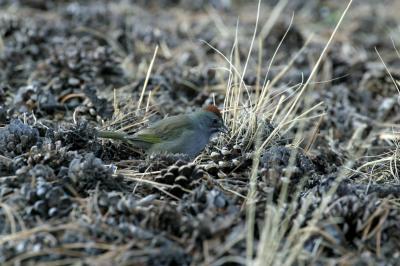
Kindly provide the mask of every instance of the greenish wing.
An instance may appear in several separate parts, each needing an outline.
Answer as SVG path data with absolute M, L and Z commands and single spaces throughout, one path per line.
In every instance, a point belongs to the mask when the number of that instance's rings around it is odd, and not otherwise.
M 161 138 L 158 136 L 153 134 L 149 134 L 143 133 L 144 134 L 139 134 L 135 136 L 136 137 L 131 140 L 137 140 L 145 142 L 152 144 L 156 144 L 161 142 Z
M 193 130 L 193 125 L 189 119 L 185 116 L 179 115 L 180 116 L 175 116 L 164 119 L 157 122 L 150 127 L 149 130 L 153 130 L 155 136 L 156 134 L 161 140 L 166 141 L 172 140 L 177 138 L 181 136 L 184 132 L 189 130 Z

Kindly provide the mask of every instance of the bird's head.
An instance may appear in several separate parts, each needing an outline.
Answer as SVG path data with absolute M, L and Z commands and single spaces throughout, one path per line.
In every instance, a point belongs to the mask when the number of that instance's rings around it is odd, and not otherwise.
M 228 129 L 225 125 L 220 110 L 214 105 L 210 105 L 205 108 L 199 113 L 199 123 L 201 123 L 202 128 L 206 129 L 210 135 L 220 132 L 227 133 Z

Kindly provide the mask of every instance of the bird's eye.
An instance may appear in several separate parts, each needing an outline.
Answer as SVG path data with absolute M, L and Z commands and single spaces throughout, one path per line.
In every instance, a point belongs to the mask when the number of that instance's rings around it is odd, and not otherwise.
M 217 119 L 213 119 L 212 123 L 213 121 L 213 124 L 218 124 L 218 120 Z

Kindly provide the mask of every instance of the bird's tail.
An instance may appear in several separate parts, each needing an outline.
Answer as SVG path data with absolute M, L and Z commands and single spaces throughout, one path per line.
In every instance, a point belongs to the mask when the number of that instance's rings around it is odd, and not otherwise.
M 145 149 L 149 148 L 149 144 L 140 140 L 139 140 L 133 136 L 128 134 L 124 132 L 102 130 L 98 130 L 97 133 L 97 137 L 102 138 L 117 140 L 124 142 L 136 148 Z
M 134 147 L 138 148 L 142 148 L 142 146 L 140 142 L 138 143 L 129 135 L 123 132 L 113 131 L 104 131 L 101 130 L 97 131 L 97 137 L 102 138 L 117 140 L 121 141 Z
M 101 130 L 97 131 L 97 137 L 102 138 L 118 140 L 124 141 L 128 141 L 128 136 L 127 134 L 123 132 L 113 131 L 104 131 Z

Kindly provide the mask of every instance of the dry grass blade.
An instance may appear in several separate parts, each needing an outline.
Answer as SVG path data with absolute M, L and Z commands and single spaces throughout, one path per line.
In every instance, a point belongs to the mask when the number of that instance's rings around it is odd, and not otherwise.
M 257 176 L 259 164 L 260 162 L 261 150 L 256 150 L 253 157 L 253 164 L 249 181 L 250 186 L 249 187 L 247 198 L 245 203 L 246 205 L 246 233 L 247 231 L 246 240 L 246 259 L 247 265 L 252 265 L 253 259 L 254 236 L 255 216 L 256 212 L 255 205 L 256 194 Z M 256 135 L 256 148 L 261 140 L 261 134 Z
M 40 227 L 34 227 L 36 228 L 29 229 L 4 236 L 0 239 L 0 245 L 4 244 L 5 242 L 12 241 L 17 241 L 15 240 L 26 238 L 30 236 L 39 232 L 52 232 L 66 230 L 70 229 L 71 230 L 75 230 L 79 231 L 80 229 L 78 225 L 74 223 L 67 223 L 69 224 L 60 225 L 56 226 L 44 225 Z
M 393 77 L 393 76 L 387 66 L 377 49 L 375 46 L 375 50 L 379 58 L 384 66 L 386 71 L 387 71 L 387 73 L 391 79 L 391 80 L 397 91 L 400 97 L 400 90 L 397 84 L 397 83 Z
M 158 48 L 158 46 L 156 46 L 154 53 L 147 72 L 145 80 L 139 100 L 136 111 L 138 112 L 140 109 L 141 104 L 143 100 L 145 91 L 150 77 L 151 71 L 153 67 L 154 62 L 157 54 Z

